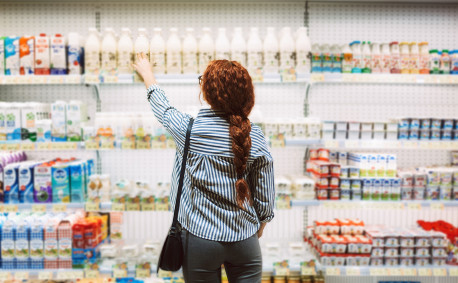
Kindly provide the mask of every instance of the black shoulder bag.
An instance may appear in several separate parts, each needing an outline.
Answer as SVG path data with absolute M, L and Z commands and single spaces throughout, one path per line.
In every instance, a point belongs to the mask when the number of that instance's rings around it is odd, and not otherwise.
M 158 270 L 161 269 L 167 271 L 176 271 L 180 269 L 182 265 L 183 261 L 183 250 L 181 236 L 181 231 L 177 224 L 178 224 L 178 216 L 182 191 L 184 175 L 186 166 L 186 162 L 189 148 L 191 131 L 194 120 L 195 119 L 191 118 L 187 130 L 186 137 L 182 160 L 181 170 L 177 193 L 175 205 L 173 221 L 170 229 L 166 238 L 159 258 L 158 265 Z

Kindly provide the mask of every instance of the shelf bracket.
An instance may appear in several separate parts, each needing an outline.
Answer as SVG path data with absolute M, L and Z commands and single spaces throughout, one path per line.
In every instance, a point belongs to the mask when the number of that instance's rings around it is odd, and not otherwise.
M 305 96 L 304 107 L 304 116 L 307 117 L 309 116 L 309 95 L 312 84 L 311 83 L 307 83 L 306 86 Z

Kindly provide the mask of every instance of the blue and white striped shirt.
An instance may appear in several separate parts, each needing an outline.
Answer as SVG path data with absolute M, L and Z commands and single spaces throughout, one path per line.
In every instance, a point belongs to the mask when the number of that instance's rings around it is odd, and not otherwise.
M 273 212 L 275 195 L 274 182 L 273 160 L 268 149 L 264 135 L 259 127 L 252 124 L 251 136 L 252 146 L 244 176 L 247 181 L 253 197 L 253 206 L 248 205 L 246 210 L 240 209 L 237 205 L 235 184 L 237 179 L 237 175 L 233 161 L 232 142 L 229 133 L 229 124 L 221 115 L 225 113 L 209 109 L 201 109 L 195 121 L 192 129 L 178 220 L 182 227 L 192 234 L 205 239 L 217 241 L 232 242 L 243 240 L 249 238 L 257 232 L 261 222 L 269 222 L 274 216 Z M 187 128 L 191 116 L 181 112 L 171 106 L 163 90 L 158 85 L 152 85 L 147 90 L 149 102 L 155 115 L 160 122 L 174 138 L 177 148 L 172 177 L 171 202 L 172 210 L 174 208 Z

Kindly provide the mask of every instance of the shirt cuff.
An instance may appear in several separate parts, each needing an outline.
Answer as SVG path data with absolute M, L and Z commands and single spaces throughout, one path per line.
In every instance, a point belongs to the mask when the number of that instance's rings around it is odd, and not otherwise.
M 271 221 L 274 217 L 274 215 L 270 216 L 260 221 L 260 223 L 267 223 Z
M 148 87 L 147 91 L 148 99 L 150 98 L 152 92 L 156 90 L 159 90 L 160 89 L 159 85 L 155 84 L 152 84 L 152 85 Z

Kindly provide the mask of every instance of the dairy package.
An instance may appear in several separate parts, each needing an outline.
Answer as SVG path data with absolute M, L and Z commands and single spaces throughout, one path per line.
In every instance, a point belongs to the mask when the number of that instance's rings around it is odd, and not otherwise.
M 72 268 L 72 229 L 71 222 L 67 219 L 63 219 L 59 224 L 57 229 L 58 247 L 58 268 L 65 268 L 69 269 Z
M 20 74 L 19 69 L 20 64 L 19 61 L 19 37 L 11 36 L 13 37 L 7 37 L 4 39 L 5 59 L 5 75 L 18 75 Z
M 51 74 L 52 75 L 63 75 L 67 74 L 66 47 L 66 41 L 65 37 L 60 34 L 56 34 L 51 38 L 50 51 Z
M 0 102 L 0 141 L 4 141 L 7 139 L 6 136 L 6 119 L 5 112 L 8 104 Z
M 37 114 L 37 105 L 34 103 L 25 103 L 21 109 L 21 139 L 24 140 L 29 140 L 33 142 L 35 142 L 37 138 L 36 126 Z
M 57 101 L 51 105 L 52 124 L 51 137 L 52 141 L 57 141 L 55 142 L 63 141 L 67 141 L 67 127 L 66 112 L 66 103 L 63 101 Z
M 45 222 L 44 231 L 44 265 L 45 269 L 53 268 L 57 268 L 58 266 L 57 262 L 58 254 L 57 228 L 57 219 L 52 218 Z
M 161 34 L 162 30 L 161 28 L 154 28 L 154 34 L 151 40 L 150 49 L 150 58 L 154 73 L 157 74 L 165 74 L 166 70 L 166 57 L 165 53 L 166 49 L 165 42 Z
M 44 267 L 44 225 L 42 220 L 40 217 L 36 217 L 31 221 L 30 234 L 30 251 L 31 267 L 41 269 L 45 268 Z
M 20 74 L 23 75 L 32 75 L 34 74 L 34 70 L 35 54 L 34 55 L 35 49 L 35 38 L 32 36 L 24 36 L 19 39 L 19 45 L 20 67 Z
M 67 141 L 82 141 L 82 123 L 86 122 L 87 118 L 87 109 L 86 104 L 80 101 L 72 100 L 66 106 L 66 118 L 67 130 L 66 128 L 67 136 Z
M 186 35 L 183 42 L 183 53 L 182 57 L 183 62 L 182 66 L 184 75 L 185 74 L 195 74 L 198 72 L 197 51 L 197 42 L 194 36 L 194 29 L 192 28 L 186 28 Z
M 38 75 L 49 75 L 50 73 L 50 42 L 49 38 L 46 34 L 42 33 L 37 37 L 35 39 L 35 74 Z
M 215 53 L 215 49 L 214 42 L 211 36 L 211 29 L 209 28 L 202 28 L 203 34 L 198 44 L 199 60 L 198 65 L 200 74 L 201 73 L 203 73 L 207 67 L 210 62 L 210 61 L 214 60 Z
M 29 244 L 30 230 L 30 225 L 27 219 L 23 218 L 18 221 L 16 227 L 15 250 L 15 254 L 17 267 L 15 268 L 22 269 L 26 269 L 30 268 L 30 262 L 29 264 L 30 256 L 30 248 Z
M 19 203 L 19 174 L 18 170 L 19 168 L 19 164 L 17 163 L 11 163 L 13 164 L 8 164 L 4 169 L 4 203 Z
M 0 76 L 4 75 L 5 73 L 5 64 L 4 57 L 5 53 L 4 44 L 5 37 L 1 37 L 0 35 Z
M 36 123 L 36 128 L 37 142 L 50 142 L 51 140 L 51 132 L 52 120 L 48 119 L 45 119 L 41 120 L 37 120 Z
M 85 162 L 81 161 L 77 161 L 69 164 L 70 174 L 70 185 L 71 193 L 70 198 L 71 202 L 73 202 L 80 203 L 84 201 L 84 196 L 86 180 L 85 167 Z
M 44 164 L 39 165 L 34 168 L 34 203 L 52 203 L 52 186 L 51 169 L 51 165 L 46 163 L 42 163 Z
M 182 70 L 181 57 L 182 47 L 180 39 L 177 34 L 178 30 L 175 28 L 170 28 L 170 35 L 166 43 L 166 68 L 167 74 L 180 74 Z
M 8 108 L 7 106 L 5 109 L 5 122 L 6 140 L 17 140 L 15 141 L 21 140 L 21 108 L 21 104 L 15 103 L 11 103 Z
M 111 75 L 117 75 L 117 45 L 116 36 L 113 28 L 105 28 L 105 35 L 102 41 L 101 50 L 101 66 L 102 74 Z
M 73 32 L 68 34 L 67 54 L 68 70 L 68 74 L 71 75 L 80 75 L 82 72 L 83 55 L 83 51 L 82 47 L 80 43 L 80 38 L 78 33 Z
M 1 232 L 2 238 L 1 245 L 1 249 L 2 269 L 16 269 L 15 258 L 15 244 L 16 230 L 16 226 L 15 222 L 10 219 L 6 219 L 1 226 Z
M 32 161 L 30 162 L 25 162 L 21 163 L 18 170 L 19 174 L 19 203 L 34 203 L 34 169 L 39 163 Z
M 68 163 L 62 163 L 51 166 L 51 175 L 52 195 L 52 199 L 54 203 L 70 203 L 70 169 Z
M 98 32 L 96 28 L 89 28 L 89 35 L 86 40 L 84 48 L 84 63 L 85 71 L 84 69 L 85 74 L 98 75 L 100 71 L 100 53 L 101 45 L 100 41 L 98 37 Z

